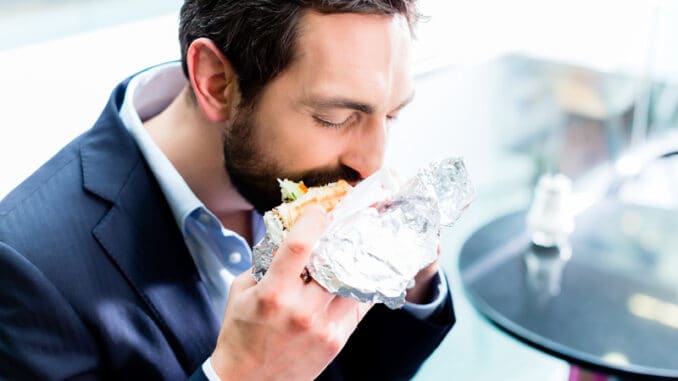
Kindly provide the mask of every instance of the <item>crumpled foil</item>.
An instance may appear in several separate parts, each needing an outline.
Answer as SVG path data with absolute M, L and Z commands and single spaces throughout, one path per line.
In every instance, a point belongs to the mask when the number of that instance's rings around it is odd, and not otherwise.
M 329 223 L 313 249 L 307 267 L 312 277 L 329 292 L 363 302 L 383 303 L 393 309 L 404 306 L 406 290 L 414 285 L 414 278 L 417 273 L 436 259 L 441 226 L 448 226 L 454 223 L 472 200 L 475 194 L 462 159 L 458 158 L 449 158 L 420 169 L 416 175 L 400 187 L 390 171 L 382 169 L 359 184 L 345 197 L 329 215 Z M 267 237 L 254 248 L 254 273 L 257 280 L 261 279 L 270 265 L 273 255 L 279 244 Z

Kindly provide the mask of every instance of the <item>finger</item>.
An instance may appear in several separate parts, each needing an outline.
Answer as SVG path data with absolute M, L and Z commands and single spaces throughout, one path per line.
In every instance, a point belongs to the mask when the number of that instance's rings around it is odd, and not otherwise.
M 307 263 L 312 248 L 323 232 L 326 222 L 326 213 L 323 209 L 316 205 L 311 205 L 305 209 L 303 213 L 292 228 L 283 243 L 278 250 L 272 261 L 271 265 L 266 275 L 269 279 L 275 279 L 275 283 L 284 282 L 297 282 L 303 285 L 299 278 Z
M 373 303 L 360 303 L 358 309 L 360 320 L 362 320 L 369 311 L 373 308 L 375 304 Z
M 252 272 L 252 268 L 248 269 L 239 275 L 235 278 L 231 285 L 231 291 L 236 292 L 241 291 L 254 286 L 258 283 L 257 282 Z
M 353 334 L 359 324 L 374 304 L 372 303 L 360 303 L 346 298 L 338 297 L 331 304 L 331 311 L 327 312 L 335 314 L 334 320 L 340 331 L 344 334 L 346 338 Z
M 374 304 L 372 303 L 362 303 L 352 299 L 338 296 L 331 300 L 326 309 L 326 319 L 340 322 L 347 329 L 349 333 L 353 331 L 358 324 L 370 310 Z
M 299 311 L 304 311 L 310 314 L 318 315 L 322 315 L 332 301 L 338 297 L 328 291 L 314 280 L 313 280 L 301 288 L 299 293 L 297 306 Z

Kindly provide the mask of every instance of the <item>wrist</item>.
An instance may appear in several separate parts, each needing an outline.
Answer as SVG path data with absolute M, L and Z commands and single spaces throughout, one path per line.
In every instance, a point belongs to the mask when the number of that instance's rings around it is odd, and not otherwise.
M 246 369 L 245 362 L 232 358 L 232 353 L 230 354 L 221 350 L 218 345 L 210 357 L 210 363 L 214 372 L 220 381 L 227 381 L 231 380 L 242 379 L 242 376 L 247 373 L 245 370 Z
M 407 291 L 406 296 L 406 301 L 415 304 L 426 304 L 432 300 L 431 296 L 433 293 L 433 284 L 432 280 L 438 275 L 438 263 L 436 261 L 419 272 L 415 278 L 415 286 Z
M 202 364 L 201 369 L 208 381 L 224 381 L 216 372 L 212 364 L 212 358 L 211 356 Z
M 220 381 L 226 381 L 232 379 L 232 376 L 227 365 L 228 361 L 226 361 L 223 355 L 219 354 L 216 348 L 210 357 L 209 362 L 211 366 L 212 370 L 217 376 Z

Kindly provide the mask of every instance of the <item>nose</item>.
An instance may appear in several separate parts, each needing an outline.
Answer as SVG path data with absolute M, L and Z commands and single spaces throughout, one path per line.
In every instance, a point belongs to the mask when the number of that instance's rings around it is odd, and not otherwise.
M 362 179 L 368 177 L 382 167 L 388 135 L 388 127 L 386 119 L 375 118 L 356 130 L 340 160 L 342 164 L 349 167 L 358 172 Z

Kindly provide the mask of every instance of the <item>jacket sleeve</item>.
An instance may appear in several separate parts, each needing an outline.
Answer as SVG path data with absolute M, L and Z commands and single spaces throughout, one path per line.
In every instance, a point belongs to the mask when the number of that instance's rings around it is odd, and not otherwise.
M 86 327 L 64 297 L 44 275 L 41 271 L 7 244 L 0 242 L 0 379 L 17 380 L 29 379 L 52 380 L 79 380 L 96 379 L 97 359 L 95 344 Z
M 381 304 L 377 305 L 367 314 L 335 361 L 333 369 L 328 369 L 327 379 L 338 380 L 409 380 L 415 375 L 421 365 L 440 344 L 455 322 L 455 318 L 451 296 L 448 290 L 443 307 L 426 320 L 421 320 L 405 310 L 391 310 Z

